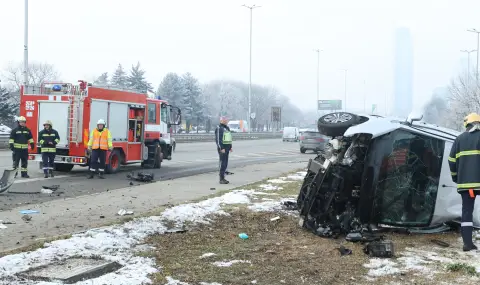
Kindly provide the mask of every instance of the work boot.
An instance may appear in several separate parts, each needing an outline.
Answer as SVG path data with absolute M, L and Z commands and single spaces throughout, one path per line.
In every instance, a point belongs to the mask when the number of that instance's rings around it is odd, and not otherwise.
M 229 181 L 225 179 L 221 179 L 220 182 L 220 184 L 229 184 Z
M 103 172 L 99 172 L 99 174 L 98 175 L 100 179 L 105 179 L 105 178 L 103 174 Z
M 48 170 L 46 169 L 44 169 L 44 178 L 48 178 L 49 177 L 48 174 Z
M 463 247 L 463 251 L 467 251 L 476 250 L 477 248 L 473 243 L 473 236 L 472 238 L 473 232 L 473 227 L 471 226 L 463 226 L 465 227 L 461 227 L 461 234 L 464 246 Z
M 463 251 L 468 252 L 466 251 L 476 250 L 478 249 L 476 245 L 472 244 L 470 245 L 464 245 L 463 247 Z
M 95 173 L 91 171 L 88 177 L 86 178 L 89 179 L 93 179 L 94 177 L 94 175 Z
M 22 173 L 21 176 L 23 178 L 30 178 L 30 176 L 26 173 Z
M 54 177 L 53 169 L 50 169 L 49 172 L 50 177 L 54 178 L 52 177 Z

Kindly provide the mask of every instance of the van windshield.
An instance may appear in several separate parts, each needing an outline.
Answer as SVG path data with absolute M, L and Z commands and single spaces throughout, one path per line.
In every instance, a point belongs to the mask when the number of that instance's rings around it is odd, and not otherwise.
M 239 124 L 229 124 L 228 126 L 233 129 L 238 129 L 239 128 Z

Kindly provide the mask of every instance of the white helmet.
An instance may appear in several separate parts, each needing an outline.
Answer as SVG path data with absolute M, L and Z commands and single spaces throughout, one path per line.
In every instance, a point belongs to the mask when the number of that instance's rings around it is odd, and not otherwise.
M 97 121 L 97 125 L 106 125 L 106 123 L 104 119 L 100 119 Z

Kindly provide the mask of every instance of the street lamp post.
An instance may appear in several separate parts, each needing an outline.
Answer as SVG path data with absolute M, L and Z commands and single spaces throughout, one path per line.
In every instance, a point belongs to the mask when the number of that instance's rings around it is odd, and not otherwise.
M 477 34 L 477 55 L 476 72 L 476 79 L 478 82 L 479 70 L 479 59 L 480 41 L 480 31 L 479 31 L 475 29 L 469 29 L 468 32 L 472 32 Z
M 25 27 L 24 28 L 24 71 L 23 69 L 24 77 L 24 85 L 28 85 L 28 0 L 25 0 L 25 5 L 24 10 L 25 8 L 24 14 L 25 12 L 24 18 L 25 16 L 24 23 Z
M 344 102 L 345 100 L 344 105 L 344 110 L 346 113 L 347 109 L 347 74 L 348 70 L 346 69 L 342 69 L 344 72 Z
M 319 87 L 320 69 L 320 52 L 324 50 L 315 49 L 314 51 L 317 53 L 317 87 L 316 92 L 317 98 L 316 105 L 317 111 L 317 115 L 319 115 L 318 103 L 319 101 Z
M 251 133 L 251 89 L 252 59 L 252 27 L 253 9 L 258 8 L 262 7 L 261 6 L 251 5 L 253 6 L 241 5 L 246 8 L 250 9 L 250 34 L 249 55 L 249 77 L 248 98 L 248 123 L 249 121 L 248 133 Z
M 471 51 L 465 50 L 461 50 L 461 52 L 466 52 L 467 54 L 467 62 L 468 60 L 467 65 L 467 85 L 469 85 L 470 81 L 470 53 L 477 51 L 478 50 L 469 50 Z

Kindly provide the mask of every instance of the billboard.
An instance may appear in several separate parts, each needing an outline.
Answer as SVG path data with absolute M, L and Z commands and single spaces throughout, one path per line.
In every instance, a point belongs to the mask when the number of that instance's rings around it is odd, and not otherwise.
M 318 100 L 318 110 L 325 110 L 329 111 L 334 110 L 341 110 L 342 108 L 342 100 Z
M 274 122 L 281 122 L 281 107 L 271 107 L 271 121 Z

